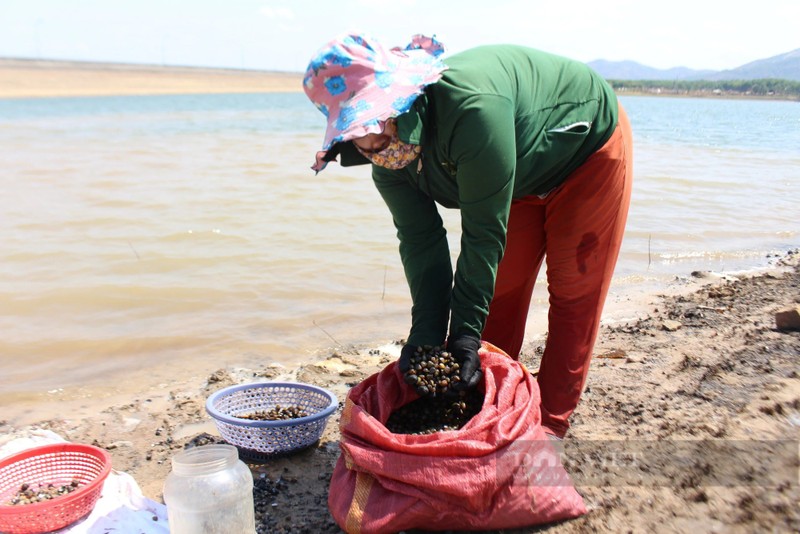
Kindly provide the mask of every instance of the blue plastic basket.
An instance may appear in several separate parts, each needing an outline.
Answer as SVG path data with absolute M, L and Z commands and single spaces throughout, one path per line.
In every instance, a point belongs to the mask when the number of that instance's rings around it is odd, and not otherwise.
M 239 448 L 243 455 L 255 459 L 293 452 L 308 447 L 319 440 L 330 416 L 338 406 L 338 400 L 334 394 L 322 388 L 302 383 L 280 382 L 265 382 L 230 386 L 214 393 L 206 400 L 206 410 L 213 419 L 223 439 Z M 244 419 L 236 416 L 273 409 L 277 404 L 283 407 L 298 406 L 311 415 L 301 418 L 273 421 L 264 421 Z

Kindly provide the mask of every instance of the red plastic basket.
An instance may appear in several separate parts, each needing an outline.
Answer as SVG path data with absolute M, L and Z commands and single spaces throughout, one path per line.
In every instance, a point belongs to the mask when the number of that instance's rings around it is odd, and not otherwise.
M 10 456 L 0 461 L 0 532 L 10 534 L 38 534 L 66 527 L 90 513 L 99 499 L 104 482 L 111 470 L 111 457 L 105 450 L 89 445 L 70 443 L 60 443 L 32 448 Z M 40 484 L 69 485 L 74 479 L 80 484 L 76 490 L 47 501 L 22 505 L 12 505 L 8 504 L 25 483 L 35 487 Z

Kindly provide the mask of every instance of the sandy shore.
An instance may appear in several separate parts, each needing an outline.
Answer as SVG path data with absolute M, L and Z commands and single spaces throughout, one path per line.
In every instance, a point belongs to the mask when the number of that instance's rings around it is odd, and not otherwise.
M 7 59 L 0 59 L 0 98 L 88 96 L 224 93 L 296 92 L 301 90 L 302 74 L 228 69 L 217 69 L 81 62 Z
M 774 313 L 800 303 L 800 251 L 790 251 L 765 272 L 739 276 L 693 273 L 695 288 L 682 294 L 653 297 L 648 313 L 629 322 L 602 326 L 585 392 L 572 421 L 572 428 L 562 443 L 566 467 L 590 511 L 581 518 L 550 526 L 513 531 L 566 533 L 595 532 L 795 532 L 800 529 L 798 444 L 800 440 L 800 332 L 776 329 Z M 290 368 L 275 366 L 259 369 L 224 368 L 199 381 L 176 381 L 165 388 L 154 388 L 122 403 L 96 407 L 93 416 L 74 418 L 60 412 L 56 401 L 51 410 L 62 415 L 19 428 L 0 420 L 0 444 L 36 429 L 49 429 L 72 441 L 96 444 L 110 450 L 115 468 L 133 475 L 147 497 L 160 501 L 172 454 L 186 447 L 221 440 L 203 406 L 210 393 L 228 385 L 263 380 L 301 381 L 329 388 L 343 403 L 349 388 L 397 358 L 399 345 L 342 349 L 314 363 Z M 260 478 L 263 495 L 271 504 L 262 519 L 265 532 L 339 532 L 327 509 L 328 483 L 338 455 L 338 410 L 330 420 L 320 443 L 292 456 L 250 465 Z M 524 349 L 522 359 L 531 371 L 537 369 L 542 347 L 530 342 Z M 637 461 L 619 464 L 607 461 L 615 448 L 626 454 L 633 452 Z M 710 453 L 718 447 L 738 450 L 733 457 Z M 4 417 L 10 417 L 15 407 L 6 407 Z

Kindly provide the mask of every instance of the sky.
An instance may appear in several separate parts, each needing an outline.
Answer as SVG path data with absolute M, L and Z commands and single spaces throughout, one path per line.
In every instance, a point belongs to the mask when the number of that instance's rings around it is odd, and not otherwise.
M 601 59 L 613 61 L 631 60 L 655 68 L 687 67 L 694 69 L 724 70 L 800 48 L 800 0 L 669 0 L 665 2 L 629 0 L 217 0 L 0 0 L 0 57 L 77 60 L 302 72 L 315 51 L 335 36 L 350 31 L 366 32 L 388 46 L 404 46 L 415 33 L 437 36 L 451 54 L 482 44 L 511 43 L 529 46 L 586 62 Z

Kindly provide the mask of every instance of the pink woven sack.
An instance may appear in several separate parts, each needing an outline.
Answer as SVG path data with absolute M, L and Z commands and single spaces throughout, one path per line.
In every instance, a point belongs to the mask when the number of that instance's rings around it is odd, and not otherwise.
M 384 425 L 394 410 L 418 398 L 413 389 L 405 384 L 396 362 L 360 383 L 349 392 L 340 422 L 341 452 L 332 476 L 328 502 L 332 515 L 342 529 L 351 534 L 391 533 L 408 529 L 443 530 L 478 530 L 516 528 L 548 523 L 586 514 L 583 501 L 563 468 L 558 454 L 541 427 L 539 388 L 535 380 L 523 366 L 492 345 L 484 342 L 480 354 L 484 376 L 485 399 L 481 411 L 459 430 L 422 435 L 393 434 Z

